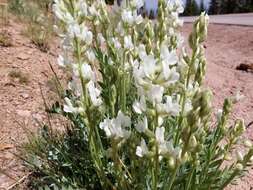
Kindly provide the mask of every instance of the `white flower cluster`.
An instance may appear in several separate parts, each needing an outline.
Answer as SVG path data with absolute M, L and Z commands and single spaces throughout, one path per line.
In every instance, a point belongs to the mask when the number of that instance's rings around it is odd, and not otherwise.
M 140 45 L 139 50 L 139 54 L 141 61 L 135 61 L 134 65 L 134 69 L 133 73 L 140 97 L 148 97 L 148 100 L 155 106 L 157 106 L 157 109 L 161 112 L 168 113 L 168 114 L 172 113 L 175 117 L 179 111 L 179 105 L 175 102 L 172 101 L 172 97 L 166 95 L 166 102 L 162 104 L 165 89 L 179 80 L 179 74 L 176 70 L 176 65 L 178 61 L 177 56 L 175 52 L 169 52 L 168 48 L 164 44 L 161 49 L 161 53 L 160 57 L 156 59 L 153 54 L 147 55 L 145 49 L 145 45 Z M 139 112 L 137 109 L 137 113 Z M 141 105 L 144 106 L 146 105 Z
M 161 160 L 162 156 L 169 157 L 175 160 L 181 158 L 181 154 L 182 150 L 179 147 L 175 148 L 174 149 L 173 142 L 171 141 L 166 141 L 164 136 L 165 134 L 165 128 L 163 127 L 157 127 L 155 133 L 155 138 L 158 145 L 158 150 L 160 157 Z M 142 157 L 149 154 L 150 153 L 147 145 L 144 139 L 142 137 L 140 146 L 137 146 L 136 151 L 136 155 L 140 157 Z
M 126 128 L 131 126 L 131 119 L 127 116 L 126 116 L 120 111 L 119 111 L 117 116 L 115 119 L 111 119 L 107 118 L 102 122 L 100 124 L 100 128 L 104 130 L 107 136 L 108 137 L 118 139 L 122 138 L 127 139 L 130 135 L 130 131 Z
M 84 99 L 89 95 L 89 99 L 93 106 L 97 107 L 103 104 L 100 90 L 97 86 L 97 79 L 91 65 L 98 61 L 93 49 L 94 45 L 99 45 L 99 47 L 104 54 L 108 54 L 108 43 L 118 55 L 118 60 L 109 58 L 108 63 L 112 65 L 117 61 L 121 63 L 119 68 L 133 74 L 133 76 L 137 90 L 137 97 L 132 106 L 137 115 L 145 115 L 139 119 L 135 125 L 135 129 L 140 133 L 152 132 L 149 128 L 149 124 L 152 123 L 148 110 L 151 109 L 157 112 L 158 124 L 153 135 L 156 140 L 159 150 L 160 156 L 167 155 L 175 157 L 180 157 L 180 148 L 174 148 L 171 141 L 166 141 L 164 136 L 165 129 L 163 126 L 163 121 L 166 117 L 177 116 L 180 114 L 179 95 L 175 93 L 168 93 L 167 89 L 179 81 L 180 77 L 178 65 L 180 61 L 175 49 L 170 47 L 170 39 L 180 36 L 173 37 L 175 28 L 182 24 L 177 15 L 182 11 L 182 4 L 178 1 L 170 2 L 166 3 L 165 9 L 170 16 L 165 20 L 169 27 L 163 35 L 159 44 L 155 44 L 149 48 L 158 50 L 159 54 L 154 51 L 147 51 L 147 44 L 141 43 L 135 40 L 139 32 L 131 33 L 129 28 L 135 29 L 136 26 L 141 24 L 145 27 L 153 30 L 150 21 L 144 19 L 141 15 L 137 14 L 139 9 L 144 6 L 144 0 L 133 0 L 130 4 L 126 3 L 119 9 L 121 17 L 112 33 L 98 30 L 104 23 L 109 21 L 104 1 L 95 1 L 90 5 L 82 0 L 73 1 L 71 9 L 64 0 L 56 0 L 54 6 L 54 12 L 58 19 L 66 25 L 66 33 L 61 35 L 64 39 L 63 42 L 73 49 L 77 59 L 70 60 L 66 55 L 59 56 L 58 63 L 61 67 L 67 65 L 73 69 L 72 84 L 68 86 Z M 119 140 L 130 138 L 132 119 L 119 110 L 116 118 L 106 118 L 100 124 L 100 128 L 104 130 L 107 137 Z M 64 112 L 83 113 L 86 109 L 84 103 L 81 101 L 73 106 L 70 99 L 65 98 L 66 105 L 64 107 Z M 144 156 L 149 152 L 146 142 L 142 138 L 141 146 L 137 146 L 136 153 L 139 156 Z M 97 28 L 98 31 L 91 30 L 92 27 Z M 86 24 L 91 22 L 92 20 L 92 24 Z M 80 88 L 86 88 L 81 90 Z
M 64 67 L 67 65 L 71 67 L 73 71 L 73 80 L 69 87 L 76 91 L 76 94 L 80 95 L 82 91 L 80 88 L 81 84 L 77 83 L 83 83 L 87 89 L 91 101 L 94 106 L 101 106 L 102 102 L 100 95 L 100 90 L 96 86 L 96 78 L 95 74 L 90 65 L 85 61 L 80 58 L 81 54 L 85 53 L 87 57 L 87 61 L 92 62 L 96 59 L 92 49 L 90 49 L 93 41 L 93 34 L 91 30 L 85 25 L 85 22 L 81 23 L 79 19 L 84 17 L 90 18 L 97 14 L 95 7 L 91 6 L 90 8 L 85 1 L 76 1 L 73 5 L 73 10 L 72 14 L 68 7 L 63 0 L 55 0 L 54 8 L 54 12 L 58 19 L 66 25 L 67 31 L 65 34 L 61 34 L 61 37 L 63 37 L 63 46 L 68 46 L 78 53 L 79 59 L 70 61 L 69 55 L 65 54 L 64 56 L 60 55 L 58 59 L 58 64 Z M 70 112 L 76 112 L 84 109 L 79 108 L 73 108 L 70 103 L 70 101 L 66 99 L 65 111 Z M 77 43 L 79 43 L 78 47 L 76 47 Z M 82 48 L 81 44 L 85 44 Z M 82 50 L 83 47 L 87 50 Z M 74 64 L 68 64 L 72 62 Z

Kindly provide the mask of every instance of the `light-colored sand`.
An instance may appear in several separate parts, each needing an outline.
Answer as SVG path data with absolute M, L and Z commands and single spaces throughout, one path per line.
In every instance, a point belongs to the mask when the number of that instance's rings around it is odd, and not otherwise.
M 48 65 L 47 61 L 55 62 L 56 56 L 48 55 L 37 50 L 29 41 L 29 40 L 21 35 L 22 29 L 22 25 L 12 22 L 8 28 L 14 40 L 14 46 L 7 48 L 0 47 L 0 144 L 12 144 L 17 146 L 24 141 L 25 137 L 24 131 L 15 121 L 23 122 L 34 132 L 37 126 L 32 121 L 32 116 L 42 121 L 45 117 L 43 110 L 43 105 L 38 84 L 41 83 L 44 93 L 49 91 L 47 83 L 52 75 Z M 235 70 L 236 66 L 241 63 L 253 63 L 253 28 L 248 27 L 211 25 L 209 27 L 209 34 L 206 44 L 206 51 L 208 63 L 207 68 L 206 85 L 210 87 L 213 91 L 214 97 L 214 102 L 213 104 L 216 109 L 222 106 L 223 99 L 234 94 L 239 90 L 247 97 L 235 106 L 234 112 L 232 118 L 238 117 L 245 118 L 245 122 L 247 123 L 253 120 L 253 74 Z M 24 169 L 21 164 L 10 152 L 15 152 L 15 148 L 0 151 L 0 168 L 6 170 L 13 178 L 18 179 L 24 175 Z M 7 74 L 15 68 L 30 76 L 28 85 L 21 85 L 16 81 L 12 81 Z M 253 188 L 253 170 L 251 170 L 249 175 L 242 180 L 234 189 L 250 190 L 251 184 Z M 3 189 L 11 185 L 14 181 L 8 177 L 0 174 L 0 189 Z M 183 31 L 185 36 L 189 34 L 191 26 L 187 24 Z M 56 46 L 52 46 L 51 52 L 56 55 L 58 50 Z M 253 139 L 252 128 L 247 131 L 248 136 Z M 22 189 L 21 186 L 16 189 Z

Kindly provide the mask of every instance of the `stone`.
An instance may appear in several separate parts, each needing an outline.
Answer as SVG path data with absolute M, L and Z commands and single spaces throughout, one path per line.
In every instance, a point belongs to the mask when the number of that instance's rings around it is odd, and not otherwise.
M 29 94 L 25 93 L 20 94 L 21 97 L 25 99 L 28 99 L 29 98 Z
M 28 55 L 24 53 L 19 53 L 17 56 L 18 59 L 23 60 L 28 60 L 30 58 L 29 55 Z
M 29 117 L 31 114 L 31 112 L 27 110 L 17 110 L 17 114 L 22 117 Z

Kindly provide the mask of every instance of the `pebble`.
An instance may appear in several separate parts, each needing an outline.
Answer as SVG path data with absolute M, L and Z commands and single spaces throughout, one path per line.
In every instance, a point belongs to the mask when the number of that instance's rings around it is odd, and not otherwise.
M 27 110 L 18 110 L 16 111 L 19 116 L 24 117 L 29 117 L 31 114 L 31 112 Z
M 28 99 L 29 98 L 29 94 L 25 93 L 20 94 L 21 97 L 25 99 Z
M 29 55 L 28 55 L 24 53 L 21 53 L 17 55 L 17 58 L 21 60 L 28 60 L 29 59 Z

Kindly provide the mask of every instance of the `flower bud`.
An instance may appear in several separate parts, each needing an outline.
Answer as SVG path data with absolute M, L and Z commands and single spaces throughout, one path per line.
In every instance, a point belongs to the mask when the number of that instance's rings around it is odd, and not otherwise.
M 218 121 L 220 121 L 222 116 L 223 110 L 222 109 L 218 109 L 217 114 L 216 112 L 216 117 Z
M 169 167 L 172 169 L 176 168 L 175 167 L 175 159 L 172 157 L 170 157 L 168 161 Z
M 242 120 L 237 120 L 234 127 L 234 131 L 233 131 L 235 136 L 237 137 L 241 135 L 241 134 L 245 132 L 246 128 L 244 124 L 244 121 Z
M 243 170 L 243 165 L 241 163 L 237 163 L 235 167 L 236 169 L 240 171 Z
M 238 161 L 243 161 L 243 155 L 240 151 L 236 151 L 236 157 Z
M 195 136 L 193 134 L 190 138 L 189 142 L 189 146 L 192 148 L 195 148 L 198 144 L 198 143 Z
M 227 154 L 224 155 L 224 160 L 229 161 L 233 160 L 232 159 L 231 155 Z
M 245 141 L 243 142 L 246 147 L 248 148 L 252 148 L 252 141 L 249 140 L 249 139 L 245 139 L 247 140 L 243 140 Z

